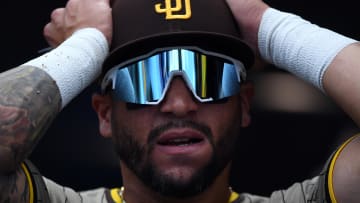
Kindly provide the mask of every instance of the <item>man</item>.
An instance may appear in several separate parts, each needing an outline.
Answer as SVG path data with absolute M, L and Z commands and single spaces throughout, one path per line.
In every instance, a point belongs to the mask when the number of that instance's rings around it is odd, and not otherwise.
M 116 1 L 113 6 L 114 34 L 111 53 L 104 64 L 102 86 L 103 92 L 93 96 L 93 105 L 99 117 L 99 127 L 102 135 L 113 139 L 120 158 L 124 187 L 119 190 L 100 189 L 79 194 L 68 188 L 64 188 L 47 179 L 43 182 L 29 162 L 21 164 L 56 113 L 99 74 L 99 66 L 104 58 L 111 35 L 108 1 L 98 1 L 100 13 L 86 0 L 71 0 L 65 9 L 55 11 L 51 22 L 44 30 L 51 45 L 56 45 L 76 31 L 71 37 L 52 52 L 1 75 L 1 138 L 0 147 L 1 175 L 0 196 L 2 202 L 29 202 L 36 201 L 67 202 L 192 202 L 358 202 L 356 190 L 360 182 L 354 175 L 359 167 L 357 159 L 358 138 L 354 138 L 344 145 L 334 156 L 323 174 L 315 178 L 293 186 L 285 191 L 274 192 L 269 198 L 234 193 L 229 186 L 229 171 L 234 142 L 241 133 L 240 128 L 250 125 L 249 104 L 253 88 L 245 82 L 244 68 L 250 65 L 252 54 L 244 43 L 236 37 L 229 14 L 221 1 L 197 1 L 183 1 L 185 7 L 171 5 L 171 1 L 148 2 L 142 1 Z M 318 78 L 312 80 L 300 70 L 293 71 L 304 79 L 316 83 L 320 80 L 325 92 L 335 98 L 344 109 L 351 109 L 350 115 L 360 124 L 358 107 L 353 105 L 359 97 L 357 80 L 359 60 L 356 56 L 360 51 L 353 40 L 337 36 L 337 51 L 333 57 L 324 56 L 330 60 Z M 277 28 L 265 22 L 278 14 L 286 21 L 289 15 L 270 10 L 267 5 L 260 1 L 238 0 L 228 1 L 248 44 L 270 61 L 289 69 L 287 58 L 279 60 L 274 55 L 280 48 L 268 43 L 267 34 Z M 221 22 L 222 29 L 214 31 L 217 26 L 205 26 L 208 32 L 184 32 L 191 23 L 184 23 L 183 19 L 201 19 L 199 8 L 207 7 L 224 12 L 215 18 Z M 164 35 L 137 27 L 145 19 L 152 19 L 164 16 L 167 30 Z M 264 42 L 257 43 L 257 33 L 265 33 Z M 35 108 L 30 105 L 38 102 L 46 109 Z M 82 17 L 90 14 L 96 18 L 95 22 Z M 127 20 L 137 23 L 127 30 Z M 309 71 L 319 68 L 316 64 L 307 67 Z M 153 29 L 163 26 L 154 20 Z M 261 46 L 275 51 L 268 54 Z M 11 85 L 28 88 L 15 88 L 9 91 Z M 172 18 L 181 23 L 166 22 Z M 216 22 L 209 19 L 200 22 Z M 154 9 L 147 14 L 147 8 Z M 169 74 L 164 76 L 156 71 Z M 296 24 L 304 21 L 297 19 Z M 324 34 L 332 36 L 333 32 Z M 342 84 L 337 83 L 341 78 Z

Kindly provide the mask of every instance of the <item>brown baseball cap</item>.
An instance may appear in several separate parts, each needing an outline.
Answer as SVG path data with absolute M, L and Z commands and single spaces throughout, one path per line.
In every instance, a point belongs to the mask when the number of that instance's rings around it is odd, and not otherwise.
M 224 0 L 115 0 L 112 5 L 113 19 L 113 37 L 109 55 L 105 61 L 103 67 L 103 73 L 105 73 L 114 66 L 127 60 L 144 55 L 158 48 L 182 46 L 196 46 L 207 51 L 211 51 L 223 54 L 237 59 L 243 63 L 246 68 L 250 68 L 254 60 L 254 55 L 252 50 L 241 40 L 240 32 L 230 9 Z

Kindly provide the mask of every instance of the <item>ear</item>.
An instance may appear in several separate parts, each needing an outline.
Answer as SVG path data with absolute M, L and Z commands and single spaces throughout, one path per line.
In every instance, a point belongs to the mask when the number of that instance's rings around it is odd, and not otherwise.
M 95 111 L 97 114 L 99 122 L 99 130 L 101 135 L 105 137 L 111 137 L 112 133 L 111 124 L 111 118 L 112 106 L 111 99 L 109 95 L 105 95 L 95 94 L 92 97 L 92 106 Z
M 241 105 L 241 111 L 242 116 L 241 125 L 243 127 L 247 127 L 250 125 L 251 121 L 250 110 L 250 106 L 252 99 L 254 95 L 254 87 L 252 83 L 248 82 L 244 83 L 243 82 L 240 93 Z

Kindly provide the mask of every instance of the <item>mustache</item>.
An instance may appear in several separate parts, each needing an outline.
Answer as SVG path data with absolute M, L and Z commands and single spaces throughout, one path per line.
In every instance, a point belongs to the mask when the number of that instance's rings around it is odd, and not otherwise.
M 196 122 L 189 120 L 173 120 L 158 126 L 152 130 L 150 132 L 148 138 L 148 143 L 154 143 L 157 138 L 163 133 L 168 130 L 176 128 L 190 128 L 200 132 L 205 135 L 207 139 L 211 141 L 213 140 L 213 136 L 211 130 L 207 125 Z

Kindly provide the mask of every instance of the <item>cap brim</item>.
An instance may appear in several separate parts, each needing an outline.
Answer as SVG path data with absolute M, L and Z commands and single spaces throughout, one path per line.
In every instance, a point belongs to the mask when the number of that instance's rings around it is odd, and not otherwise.
M 181 46 L 196 46 L 205 50 L 220 53 L 236 59 L 242 62 L 248 70 L 251 67 L 254 61 L 254 56 L 253 52 L 248 45 L 238 38 L 233 37 L 216 33 L 197 32 L 195 31 L 187 32 L 181 31 L 183 32 L 175 32 L 164 34 L 160 34 L 138 39 L 127 43 L 113 50 L 106 59 L 103 65 L 103 73 L 105 73 L 114 66 L 133 58 L 144 55 L 157 48 Z

